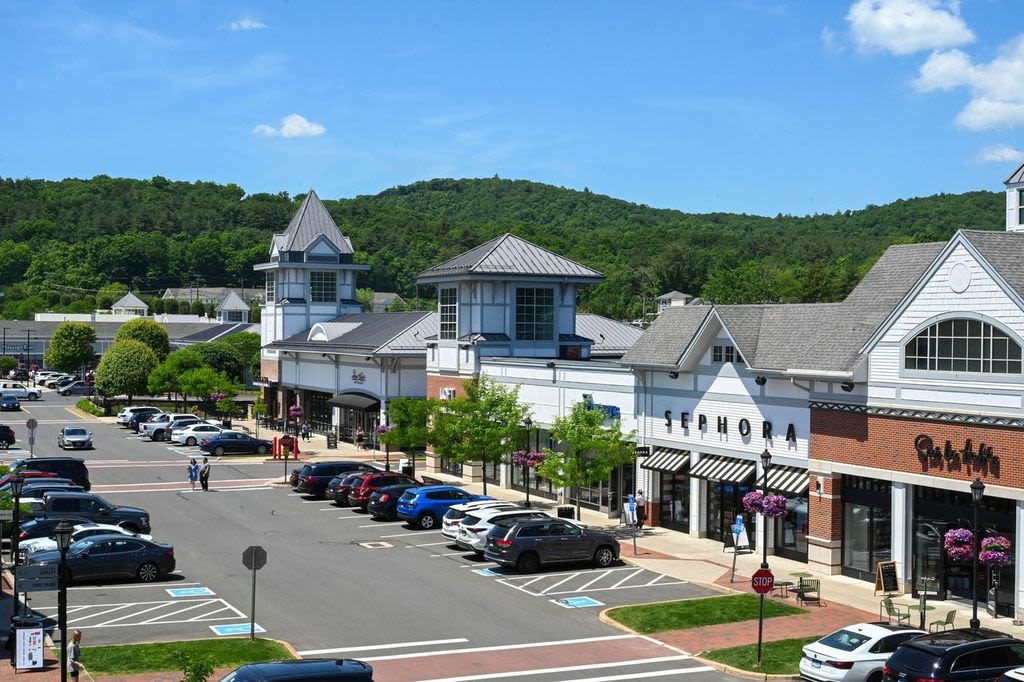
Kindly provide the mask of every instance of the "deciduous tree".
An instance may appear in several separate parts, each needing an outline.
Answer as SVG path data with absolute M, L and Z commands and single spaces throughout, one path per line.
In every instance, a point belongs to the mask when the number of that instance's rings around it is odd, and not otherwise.
M 133 397 L 147 392 L 148 386 L 148 377 L 158 363 L 157 356 L 149 346 L 140 341 L 132 339 L 122 339 L 114 342 L 103 355 L 96 371 L 96 389 L 99 394 L 105 397 L 125 395 L 130 403 Z
M 121 325 L 115 336 L 115 341 L 128 340 L 137 340 L 148 346 L 154 352 L 159 362 L 167 357 L 170 350 L 169 337 L 165 328 L 153 320 L 145 318 L 136 318 Z
M 90 325 L 80 322 L 62 322 L 54 331 L 45 353 L 44 358 L 46 365 L 65 372 L 73 372 L 92 362 L 95 357 L 94 345 L 96 338 L 95 330 Z
M 148 387 L 151 394 L 159 394 L 170 393 L 183 400 L 187 410 L 187 396 L 181 388 L 180 379 L 185 372 L 206 366 L 201 355 L 193 349 L 187 348 L 170 353 L 150 374 L 148 380 Z

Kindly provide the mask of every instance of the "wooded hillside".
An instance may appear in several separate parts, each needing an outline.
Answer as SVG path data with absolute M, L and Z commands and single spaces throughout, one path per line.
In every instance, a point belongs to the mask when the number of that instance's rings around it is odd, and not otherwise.
M 374 266 L 358 285 L 408 296 L 431 294 L 414 286 L 416 273 L 508 230 L 605 273 L 607 282 L 584 293 L 582 306 L 611 317 L 639 317 L 645 303 L 650 312 L 654 295 L 673 289 L 726 302 L 787 301 L 828 301 L 842 298 L 890 243 L 945 240 L 958 228 L 1003 230 L 1004 195 L 985 191 L 911 199 L 830 215 L 766 217 L 726 213 L 694 214 L 643 206 L 597 194 L 530 182 L 495 179 L 435 180 L 389 189 L 379 194 L 324 202 L 357 250 L 357 260 Z M 0 180 L 0 286 L 5 288 L 4 317 L 26 317 L 36 310 L 91 310 L 101 287 L 115 282 L 155 296 L 170 286 L 262 285 L 251 265 L 266 260 L 271 233 L 283 231 L 302 197 L 284 193 L 248 195 L 235 184 L 173 182 L 161 177 L 139 180 L 99 176 L 89 180 Z M 320 196 L 330 195 L 330 187 L 318 187 Z

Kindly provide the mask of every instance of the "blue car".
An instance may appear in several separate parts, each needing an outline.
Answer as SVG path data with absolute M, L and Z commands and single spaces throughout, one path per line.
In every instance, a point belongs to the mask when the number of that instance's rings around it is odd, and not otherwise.
M 424 530 L 429 530 L 439 526 L 442 518 L 449 508 L 453 505 L 479 500 L 488 500 L 495 499 L 489 496 L 475 495 L 455 486 L 443 485 L 435 485 L 410 488 L 402 494 L 397 505 L 397 514 L 399 518 L 405 520 L 411 525 Z

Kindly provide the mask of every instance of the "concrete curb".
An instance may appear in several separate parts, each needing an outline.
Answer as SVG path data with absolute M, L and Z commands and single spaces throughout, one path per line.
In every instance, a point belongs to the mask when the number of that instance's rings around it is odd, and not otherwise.
M 694 655 L 693 660 L 698 661 L 705 665 L 712 667 L 720 671 L 733 676 L 746 679 L 761 680 L 768 682 L 801 681 L 800 675 L 764 674 L 737 668 L 730 666 Z

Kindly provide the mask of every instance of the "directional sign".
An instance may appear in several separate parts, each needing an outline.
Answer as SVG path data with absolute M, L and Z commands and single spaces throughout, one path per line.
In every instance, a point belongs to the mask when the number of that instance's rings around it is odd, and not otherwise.
M 29 418 L 26 422 L 26 426 L 30 431 L 34 431 L 38 425 L 38 421 L 34 418 Z
M 753 575 L 751 579 L 752 589 L 759 594 L 768 594 L 774 587 L 774 576 L 770 569 L 758 569 Z
M 634 452 L 634 456 L 638 458 L 644 458 L 649 456 L 651 452 L 650 446 L 636 446 Z
M 245 635 L 250 633 L 251 624 L 243 623 L 238 624 L 218 625 L 213 625 L 209 626 L 214 633 L 219 636 Z M 264 628 L 256 624 L 252 630 L 256 633 L 262 633 L 266 632 Z
M 37 592 L 51 592 L 58 591 L 59 587 L 57 579 L 19 579 L 17 582 L 17 587 L 19 591 L 24 593 Z
M 44 634 L 42 628 L 18 628 L 16 632 L 16 638 L 14 666 L 16 670 L 23 669 L 42 668 L 44 664 L 43 648 L 44 644 Z
M 7 510 L 0 510 L 0 521 L 13 521 L 13 509 L 9 509 Z
M 15 568 L 17 580 L 28 579 L 50 579 L 57 580 L 58 566 L 54 564 L 52 565 L 30 565 L 18 566 Z
M 243 553 L 242 562 L 246 569 L 253 570 L 258 570 L 265 566 L 267 559 L 267 554 L 264 548 L 260 546 L 249 546 Z

